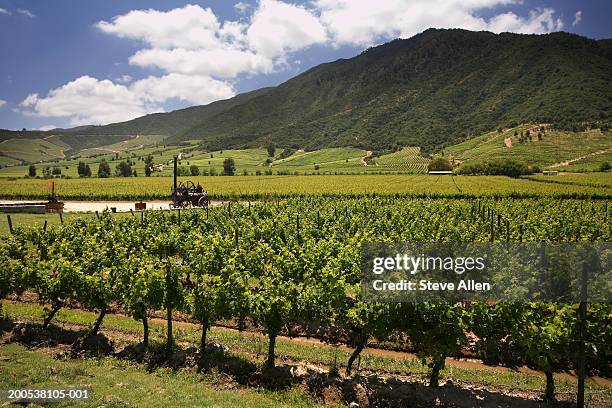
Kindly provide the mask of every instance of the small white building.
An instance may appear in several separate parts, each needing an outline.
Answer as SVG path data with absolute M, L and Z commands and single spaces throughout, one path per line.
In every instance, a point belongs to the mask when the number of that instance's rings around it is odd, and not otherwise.
M 453 175 L 453 171 L 447 170 L 445 171 L 429 171 L 428 174 L 431 175 Z
M 554 176 L 558 175 L 558 171 L 546 170 L 544 172 L 543 170 L 543 175 L 546 176 Z

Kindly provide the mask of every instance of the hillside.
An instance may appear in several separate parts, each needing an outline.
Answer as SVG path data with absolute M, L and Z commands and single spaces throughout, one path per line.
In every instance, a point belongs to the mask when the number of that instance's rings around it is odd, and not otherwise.
M 182 134 L 192 127 L 199 125 L 205 122 L 210 118 L 218 114 L 241 104 L 247 103 L 252 99 L 267 93 L 270 88 L 263 88 L 251 92 L 247 92 L 226 100 L 221 100 L 202 106 L 196 106 L 174 111 L 169 113 L 157 113 L 148 115 L 128 121 L 102 126 L 89 126 L 70 129 L 63 129 L 57 131 L 62 134 L 99 135 L 126 135 L 147 134 L 168 136 Z
M 15 132 L 14 137 L 0 140 L 0 166 L 9 166 L 18 165 L 22 162 L 28 163 L 51 162 L 74 157 L 96 156 L 136 149 L 153 145 L 163 140 L 164 136 L 154 135 L 108 135 L 104 136 L 86 135 L 39 134 L 35 132 Z
M 476 163 L 488 160 L 503 159 L 510 159 L 522 162 L 526 164 L 562 171 L 596 171 L 604 161 L 612 164 L 612 131 L 602 131 L 598 129 L 576 132 L 555 130 L 548 127 L 532 125 L 523 125 L 518 127 L 505 129 L 484 134 L 448 148 L 443 151 L 459 163 Z M 520 133 L 526 136 L 521 141 Z
M 16 131 L 0 129 L 0 165 L 12 165 L 20 163 L 21 161 L 28 162 L 49 161 L 63 158 L 67 156 L 75 154 L 84 149 L 95 148 L 129 140 L 134 137 L 130 135 L 113 135 L 101 137 L 84 134 L 57 134 L 56 131 L 45 132 L 41 131 Z
M 608 42 L 602 42 L 564 33 L 541 35 L 496 34 L 459 30 L 429 30 L 408 40 L 398 40 L 367 50 L 355 58 L 320 65 L 253 99 L 209 118 L 206 122 L 170 140 L 199 138 L 210 148 L 226 146 L 254 146 L 273 141 L 280 145 L 310 149 L 328 146 L 351 146 L 386 150 L 401 145 L 418 145 L 429 151 L 438 146 L 452 144 L 466 135 L 473 135 L 512 124 L 534 121 L 563 123 L 597 119 L 609 120 L 612 112 L 612 55 Z
M 101 126 L 81 126 L 69 129 L 56 129 L 47 132 L 39 131 L 15 131 L 0 129 L 0 142 L 7 140 L 18 139 L 23 140 L 17 149 L 7 150 L 0 143 L 0 155 L 7 164 L 13 163 L 10 159 L 29 162 L 46 161 L 51 157 L 40 153 L 40 149 L 36 149 L 33 153 L 23 154 L 19 152 L 29 150 L 31 144 L 45 144 L 48 140 L 64 149 L 65 156 L 81 154 L 85 156 L 115 150 L 116 144 L 126 142 L 130 143 L 135 135 L 142 135 L 159 140 L 166 136 L 180 134 L 192 127 L 205 121 L 212 116 L 267 92 L 268 88 L 264 88 L 255 91 L 244 93 L 228 100 L 217 101 L 205 106 L 196 106 L 167 113 L 158 113 L 144 116 L 130 121 Z M 30 143 L 24 140 L 34 140 Z M 61 154 L 58 158 L 65 157 Z
M 84 137 L 109 135 L 120 136 L 141 134 L 169 136 L 168 144 L 197 138 L 207 150 L 260 147 L 272 142 L 281 147 L 310 150 L 328 147 L 354 147 L 369 150 L 397 150 L 402 146 L 420 146 L 424 154 L 495 129 L 515 126 L 519 123 L 538 122 L 566 125 L 586 121 L 610 122 L 612 115 L 612 42 L 608 40 L 594 40 L 567 33 L 532 35 L 430 29 L 409 39 L 395 41 L 366 50 L 358 56 L 320 65 L 278 86 L 242 94 L 230 99 L 167 113 L 153 114 L 125 122 L 103 126 L 82 126 L 78 128 L 53 130 L 64 137 Z
M 167 132 L 175 142 L 187 139 L 201 139 L 206 148 L 254 147 L 273 142 L 280 146 L 311 150 L 323 147 L 350 146 L 376 150 L 418 145 L 428 152 L 445 145 L 450 145 L 468 136 L 517 123 L 535 121 L 560 123 L 610 119 L 612 95 L 612 53 L 609 41 L 597 41 L 571 34 L 525 35 L 431 29 L 410 39 L 394 41 L 365 51 L 357 57 L 320 65 L 276 87 L 248 98 L 238 96 L 212 111 L 212 104 L 197 110 L 166 114 L 164 120 L 174 120 L 178 114 L 200 124 L 182 133 Z M 122 124 L 143 131 L 138 120 Z M 97 130 L 112 135 L 116 128 L 106 126 Z M 195 120 L 191 115 L 201 115 Z

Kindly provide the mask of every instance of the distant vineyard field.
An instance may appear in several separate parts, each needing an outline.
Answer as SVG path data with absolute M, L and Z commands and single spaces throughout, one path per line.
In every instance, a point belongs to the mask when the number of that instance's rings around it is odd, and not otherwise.
M 535 125 L 523 125 L 515 128 L 505 129 L 501 132 L 495 131 L 470 139 L 462 143 L 446 148 L 444 152 L 459 162 L 468 163 L 474 163 L 497 159 L 510 159 L 530 165 L 535 165 L 545 168 L 552 166 L 555 170 L 564 171 L 596 171 L 602 163 L 606 161 L 610 162 L 612 157 L 612 132 L 596 129 L 580 132 L 561 131 Z
M 427 165 L 430 161 L 421 155 L 420 147 L 406 147 L 399 151 L 381 156 L 375 159 L 375 165 L 392 170 L 394 169 L 401 170 L 412 170 L 416 173 L 425 173 L 427 169 Z
M 134 150 L 149 146 L 154 145 L 163 141 L 164 136 L 158 135 L 139 135 L 127 140 L 104 146 L 86 149 L 81 150 L 78 155 L 81 157 L 88 157 L 98 155 L 112 153 L 110 154 L 125 152 L 125 151 Z
M 609 173 L 592 174 L 514 179 L 501 176 L 439 176 L 417 175 L 336 175 L 304 176 L 214 176 L 180 177 L 181 180 L 191 180 L 202 185 L 214 199 L 244 198 L 249 199 L 258 199 L 270 196 L 308 195 L 332 195 L 345 196 L 369 194 L 374 195 L 395 195 L 429 197 L 455 197 L 504 196 L 529 197 L 546 196 L 569 197 L 611 197 L 612 187 L 609 183 Z M 56 179 L 56 192 L 64 199 L 88 200 L 97 199 L 121 200 L 152 199 L 169 199 L 172 182 L 171 177 L 135 177 L 125 178 L 118 177 L 105 179 Z M 0 197 L 8 199 L 19 199 L 44 198 L 48 193 L 50 182 L 45 179 L 0 179 Z

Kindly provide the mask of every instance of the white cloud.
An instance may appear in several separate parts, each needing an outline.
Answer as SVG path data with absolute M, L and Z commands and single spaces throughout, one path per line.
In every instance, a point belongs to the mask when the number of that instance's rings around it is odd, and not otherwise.
M 147 10 L 135 10 L 123 15 L 113 18 L 111 22 L 101 21 L 96 26 L 106 33 L 115 35 L 119 37 L 139 40 L 153 47 L 169 49 L 175 48 L 192 49 L 213 49 L 222 45 L 216 33 L 220 28 L 220 24 L 217 18 L 210 8 L 204 9 L 196 5 L 186 5 L 185 7 L 175 9 L 165 12 L 151 9 Z
M 128 75 L 122 75 L 119 77 L 115 78 L 115 82 L 122 83 L 128 83 L 132 81 L 132 76 Z
M 4 100 L 0 99 L 0 108 L 4 106 L 4 104 L 5 106 L 7 102 Z
M 242 14 L 246 13 L 251 6 L 248 4 L 243 2 L 239 2 L 234 5 L 234 9 L 239 13 Z
M 115 84 L 109 80 L 100 80 L 87 76 L 82 76 L 58 88 L 51 90 L 46 97 L 40 98 L 38 94 L 30 94 L 20 105 L 24 108 L 23 113 L 34 116 L 49 117 L 70 117 L 70 125 L 99 124 L 126 120 L 160 110 L 159 106 L 145 106 L 139 98 L 125 86 Z
M 98 28 L 106 33 L 143 42 L 147 47 L 140 50 L 130 57 L 130 64 L 142 67 L 157 67 L 168 73 L 179 73 L 189 75 L 206 75 L 224 79 L 236 77 L 241 74 L 273 73 L 275 66 L 283 66 L 286 61 L 286 53 L 299 50 L 315 43 L 326 41 L 325 29 L 314 14 L 305 8 L 275 0 L 261 0 L 252 15 L 249 22 L 229 21 L 220 22 L 211 9 L 190 5 L 168 11 L 146 10 L 136 10 L 113 18 L 110 22 L 102 21 L 97 24 Z M 246 10 L 251 6 L 239 2 L 236 8 Z
M 34 14 L 30 11 L 26 9 L 17 8 L 16 12 L 26 16 L 30 18 L 34 18 L 37 16 Z
M 3 8 L 0 8 L 0 14 L 11 15 L 11 13 L 7 10 Z
M 234 95 L 233 89 L 229 84 L 206 77 L 183 76 L 179 74 L 172 74 L 162 77 L 149 77 L 135 82 L 129 86 L 116 84 L 109 80 L 100 80 L 87 76 L 80 77 L 58 88 L 51 90 L 46 97 L 42 98 L 37 94 L 31 94 L 21 102 L 22 112 L 27 115 L 43 117 L 70 117 L 70 124 L 75 126 L 86 124 L 102 124 L 127 120 L 150 113 L 164 111 L 161 102 L 174 98 L 196 104 L 205 104 L 220 99 L 224 99 Z
M 252 49 L 264 56 L 271 58 L 283 56 L 288 51 L 296 51 L 318 43 L 326 42 L 326 34 L 325 29 L 317 17 L 310 11 L 303 7 L 274 0 L 261 0 L 258 8 L 254 13 L 249 27 L 246 34 L 248 42 Z
M 563 27 L 563 23 L 559 18 L 555 18 L 555 10 L 548 8 L 531 10 L 528 16 L 522 17 L 510 12 L 498 14 L 487 20 L 479 16 L 479 11 L 494 7 L 519 3 L 519 0 L 377 0 L 374 4 L 367 0 L 315 0 L 314 3 L 320 13 L 320 19 L 326 27 L 336 45 L 347 44 L 365 46 L 388 40 L 395 37 L 408 38 L 428 28 L 461 28 L 473 30 L 486 30 L 496 32 L 542 33 L 559 30 Z
M 156 77 L 152 76 L 135 82 L 129 89 L 146 103 L 158 103 L 163 102 L 170 98 L 174 98 L 194 104 L 207 104 L 217 100 L 230 98 L 235 95 L 235 92 L 230 84 L 205 76 L 185 75 L 173 73 L 162 77 Z
M 518 16 L 511 12 L 498 15 L 492 18 L 487 24 L 486 29 L 495 32 L 512 32 L 538 34 L 561 30 L 564 24 L 560 18 L 555 18 L 555 11 L 546 7 L 545 9 L 538 9 L 530 11 L 528 18 L 523 18 Z
M 130 64 L 144 67 L 155 66 L 167 72 L 175 72 L 188 75 L 208 75 L 220 78 L 233 78 L 244 72 L 253 73 L 265 73 L 273 71 L 273 61 L 249 51 L 227 49 L 209 50 L 190 50 L 177 48 L 172 50 L 158 49 L 148 49 L 139 51 L 130 58 Z
M 582 11 L 577 11 L 574 16 L 574 20 L 572 24 L 572 27 L 574 27 L 579 24 L 582 20 Z

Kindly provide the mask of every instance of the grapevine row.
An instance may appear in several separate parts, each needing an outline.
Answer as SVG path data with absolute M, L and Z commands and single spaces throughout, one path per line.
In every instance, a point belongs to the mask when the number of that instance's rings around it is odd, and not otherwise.
M 219 320 L 251 321 L 264 330 L 269 339 L 267 366 L 275 366 L 275 339 L 289 324 L 312 325 L 335 329 L 355 350 L 347 363 L 347 375 L 362 350 L 373 340 L 405 339 L 430 368 L 430 384 L 437 385 L 446 357 L 459 355 L 471 335 L 478 339 L 482 359 L 496 359 L 502 347 L 515 348 L 521 361 L 537 366 L 547 374 L 546 398 L 554 398 L 553 370 L 562 362 L 573 361 L 579 346 L 586 342 L 591 362 L 610 361 L 612 340 L 612 309 L 609 305 L 589 304 L 586 331 L 577 317 L 578 305 L 531 303 L 465 304 L 443 303 L 367 303 L 360 299 L 360 249 L 364 242 L 424 242 L 551 241 L 572 240 L 609 241 L 612 236 L 607 201 L 538 199 L 472 200 L 427 200 L 380 197 L 369 199 L 339 199 L 311 197 L 179 212 L 152 211 L 137 217 L 119 219 L 106 212 L 98 220 L 79 220 L 49 229 L 18 229 L 0 244 L 0 297 L 34 290 L 40 302 L 52 305 L 43 323 L 48 326 L 59 309 L 74 303 L 99 313 L 89 335 L 96 334 L 109 308 L 119 306 L 143 324 L 143 344 L 149 345 L 148 317 L 156 310 L 166 310 L 168 347 L 173 347 L 172 324 L 175 311 L 186 313 L 202 324 L 201 350 L 205 350 L 207 331 Z

